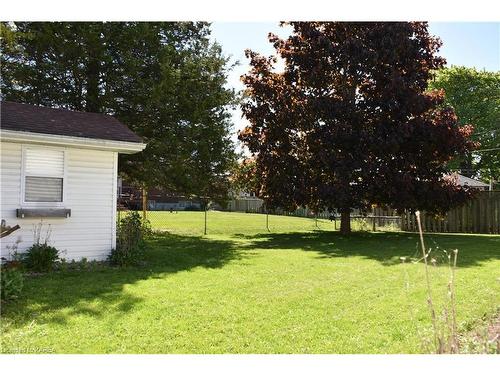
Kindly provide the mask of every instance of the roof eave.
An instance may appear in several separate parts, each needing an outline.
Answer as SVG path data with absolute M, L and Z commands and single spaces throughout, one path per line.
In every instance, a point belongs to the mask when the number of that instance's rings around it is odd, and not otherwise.
M 80 148 L 111 151 L 126 154 L 132 154 L 142 151 L 146 146 L 146 144 L 141 142 L 134 142 L 111 140 L 79 137 L 38 133 L 21 131 L 5 130 L 0 130 L 0 141 L 5 142 L 39 144 L 59 146 Z

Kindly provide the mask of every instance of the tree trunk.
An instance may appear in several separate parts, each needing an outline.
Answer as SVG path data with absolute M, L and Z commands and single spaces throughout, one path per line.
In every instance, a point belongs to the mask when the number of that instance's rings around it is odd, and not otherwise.
M 340 233 L 344 235 L 347 235 L 351 233 L 350 213 L 350 210 L 345 210 L 347 211 L 341 211 L 341 222 Z

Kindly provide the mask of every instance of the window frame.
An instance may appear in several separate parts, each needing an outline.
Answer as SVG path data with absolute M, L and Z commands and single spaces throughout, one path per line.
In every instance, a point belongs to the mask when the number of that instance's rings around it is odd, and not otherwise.
M 64 207 L 66 203 L 67 194 L 67 148 L 63 147 L 57 147 L 41 145 L 22 145 L 21 172 L 21 189 L 20 203 L 22 207 L 39 208 L 46 208 L 55 207 L 57 208 Z M 26 169 L 26 156 L 27 150 L 35 151 L 38 150 L 52 150 L 62 152 L 63 154 L 62 197 L 62 201 L 58 202 L 29 202 L 25 201 Z M 61 176 L 37 175 L 30 175 L 27 177 L 44 177 L 61 178 Z

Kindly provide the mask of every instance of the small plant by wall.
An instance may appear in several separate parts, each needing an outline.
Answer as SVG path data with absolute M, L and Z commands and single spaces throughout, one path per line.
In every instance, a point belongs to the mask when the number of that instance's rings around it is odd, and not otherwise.
M 146 239 L 151 233 L 151 227 L 149 221 L 142 219 L 138 212 L 132 212 L 120 219 L 120 220 L 117 226 L 117 242 L 116 249 L 112 249 L 109 260 L 112 264 L 122 266 L 133 265 L 139 263 L 144 257 L 146 246 Z
M 28 248 L 26 252 L 22 254 L 22 261 L 28 271 L 39 272 L 48 272 L 52 270 L 59 259 L 59 250 L 49 244 L 51 233 L 51 228 L 49 224 L 44 234 L 43 232 L 43 223 L 41 222 L 33 227 L 34 239 L 34 244 Z

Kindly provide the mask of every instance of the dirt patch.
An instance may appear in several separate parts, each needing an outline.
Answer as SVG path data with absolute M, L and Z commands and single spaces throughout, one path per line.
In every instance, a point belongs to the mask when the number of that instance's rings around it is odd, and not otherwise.
M 497 354 L 500 354 L 500 309 L 493 317 L 483 322 L 472 330 L 460 337 L 460 352 L 465 353 Z

